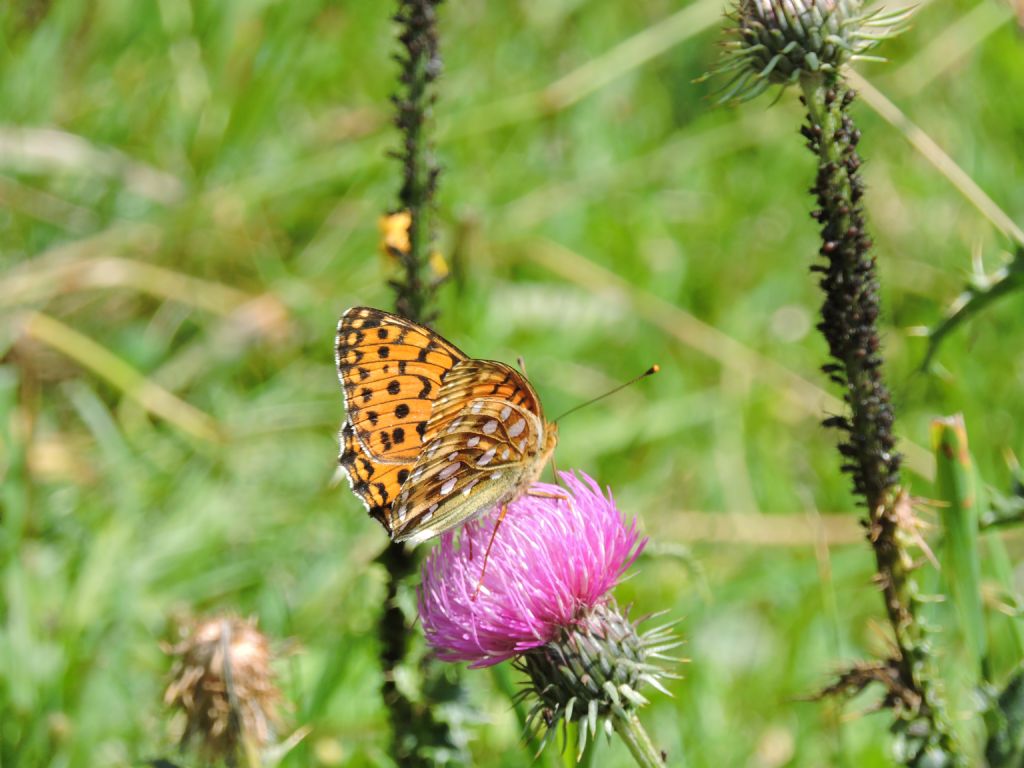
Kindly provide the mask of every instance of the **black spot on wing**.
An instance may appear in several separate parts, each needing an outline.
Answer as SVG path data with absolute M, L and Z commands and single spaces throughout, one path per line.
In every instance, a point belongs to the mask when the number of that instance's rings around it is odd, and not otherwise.
M 388 384 L 387 389 L 388 393 L 392 395 L 398 395 L 401 388 L 400 384 L 397 380 L 393 380 Z
M 409 475 L 409 470 L 405 469 L 401 469 L 397 474 L 397 480 L 400 485 L 404 484 L 407 479 Z
M 417 359 L 421 362 L 426 362 L 427 360 L 428 353 L 438 348 L 437 342 L 430 340 L 425 346 L 420 349 Z
M 423 387 L 418 395 L 418 399 L 427 399 L 432 391 L 432 383 L 428 378 L 417 374 L 417 377 L 423 385 Z

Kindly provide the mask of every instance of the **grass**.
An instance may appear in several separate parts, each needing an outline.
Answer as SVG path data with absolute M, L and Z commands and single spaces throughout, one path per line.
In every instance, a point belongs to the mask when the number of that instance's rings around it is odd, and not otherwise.
M 159 648 L 179 616 L 223 609 L 258 615 L 264 632 L 302 648 L 278 668 L 294 723 L 314 729 L 285 765 L 388 765 L 386 716 L 379 703 L 375 629 L 384 576 L 373 560 L 386 538 L 346 489 L 332 484 L 341 401 L 330 351 L 337 316 L 352 303 L 390 306 L 389 266 L 377 250 L 377 219 L 399 184 L 387 98 L 396 72 L 387 8 L 376 2 L 215 3 L 54 0 L 0 9 L 0 173 L 2 516 L 0 530 L 0 762 L 5 766 L 135 765 L 173 751 L 173 726 L 160 701 L 169 663 Z M 511 361 L 520 353 L 552 414 L 660 362 L 660 376 L 574 416 L 563 425 L 557 464 L 585 469 L 613 488 L 623 509 L 640 517 L 654 544 L 617 595 L 641 612 L 666 609 L 681 620 L 690 662 L 668 698 L 657 694 L 643 717 L 657 744 L 687 766 L 889 765 L 887 718 L 854 715 L 871 705 L 804 702 L 842 664 L 886 649 L 870 551 L 843 522 L 856 514 L 829 435 L 817 423 L 834 395 L 817 371 L 825 348 L 813 329 L 819 296 L 807 268 L 817 247 L 808 194 L 814 162 L 801 146 L 794 93 L 734 109 L 711 108 L 708 88 L 690 82 L 715 63 L 718 4 L 699 0 L 683 25 L 668 2 L 584 4 L 570 1 L 442 5 L 444 73 L 436 113 L 441 176 L 439 244 L 455 274 L 442 293 L 441 331 L 471 354 Z M 1009 296 L 946 340 L 935 376 L 916 372 L 926 344 L 907 330 L 936 322 L 964 284 L 975 252 L 993 272 L 1008 242 L 901 134 L 859 101 L 871 220 L 880 262 L 889 371 L 914 494 L 933 496 L 926 452 L 931 418 L 962 410 L 981 475 L 1006 488 L 1005 451 L 1022 451 L 1024 296 Z M 1007 7 L 958 0 L 922 5 L 909 32 L 883 49 L 892 62 L 859 70 L 947 153 L 1019 226 L 1024 219 L 1024 101 L 1024 42 Z M 478 766 L 525 765 L 514 714 L 491 675 L 468 672 L 471 750 Z M 777 520 L 771 541 L 681 521 L 750 519 Z M 625 748 L 613 743 L 599 764 L 629 765 Z M 1020 557 L 1020 536 L 1004 535 L 1011 558 Z

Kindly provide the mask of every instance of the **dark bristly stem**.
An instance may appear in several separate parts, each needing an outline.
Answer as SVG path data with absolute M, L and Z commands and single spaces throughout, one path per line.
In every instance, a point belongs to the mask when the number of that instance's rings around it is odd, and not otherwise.
M 438 172 L 429 141 L 427 127 L 434 98 L 431 85 L 441 71 L 435 13 L 440 0 L 399 0 L 395 21 L 399 28 L 400 51 L 396 56 L 401 68 L 398 90 L 392 98 L 396 111 L 395 122 L 402 136 L 402 148 L 394 153 L 403 168 L 396 213 L 405 212 L 409 214 L 408 249 L 387 248 L 402 270 L 398 278 L 389 282 L 396 295 L 396 311 L 415 322 L 427 324 L 437 315 L 432 308 L 438 283 L 430 277 L 428 260 L 432 233 L 430 218 Z M 400 597 L 403 587 L 418 568 L 418 557 L 403 544 L 390 544 L 378 559 L 388 572 L 385 607 L 379 621 L 378 631 L 383 675 L 382 696 L 390 715 L 393 733 L 392 756 L 400 766 L 433 766 L 432 753 L 456 754 L 447 724 L 436 716 L 434 708 L 438 698 L 451 698 L 452 686 L 445 681 L 440 671 L 423 669 L 419 676 L 423 690 L 413 700 L 397 683 L 400 667 L 409 663 L 411 639 L 409 629 L 413 619 L 402 609 Z
M 875 552 L 877 577 L 896 642 L 896 651 L 889 663 L 889 700 L 902 717 L 896 724 L 911 757 L 906 763 L 917 764 L 938 753 L 954 761 L 959 751 L 934 683 L 924 627 L 917 615 L 917 589 L 913 576 L 914 564 L 906 546 L 916 535 L 908 497 L 899 482 L 900 460 L 892 430 L 894 416 L 883 374 L 877 320 L 879 312 L 878 279 L 862 206 L 863 183 L 859 174 L 860 160 L 856 147 L 860 136 L 847 110 L 855 96 L 838 76 L 808 72 L 800 81 L 809 122 L 801 130 L 818 159 L 818 174 L 813 190 L 819 206 L 812 216 L 821 223 L 822 244 L 820 252 L 826 263 L 811 268 L 821 275 L 820 284 L 825 293 L 819 329 L 826 338 L 833 361 L 822 367 L 832 380 L 844 388 L 848 413 L 825 420 L 826 425 L 843 431 L 844 437 L 839 446 L 844 470 L 852 475 L 854 490 L 867 507 L 869 539 Z
M 396 110 L 395 122 L 403 137 L 403 147 L 396 154 L 402 165 L 403 179 L 398 198 L 398 210 L 408 212 L 410 216 L 408 232 L 409 245 L 407 250 L 391 250 L 400 262 L 402 273 L 400 278 L 390 282 L 396 293 L 396 308 L 399 313 L 419 323 L 428 323 L 434 318 L 431 307 L 438 283 L 429 277 L 429 252 L 432 236 L 430 220 L 439 171 L 426 130 L 435 98 L 431 85 L 441 72 L 436 21 L 436 8 L 442 0 L 399 0 L 399 10 L 394 18 L 400 26 L 399 39 L 403 49 L 397 58 L 401 66 L 399 91 L 392 97 Z

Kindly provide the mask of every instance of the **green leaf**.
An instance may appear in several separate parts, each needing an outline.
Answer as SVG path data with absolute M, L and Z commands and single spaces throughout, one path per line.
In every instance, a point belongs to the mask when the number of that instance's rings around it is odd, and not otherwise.
M 1016 246 L 1011 262 L 991 275 L 980 274 L 974 275 L 965 289 L 953 302 L 943 320 L 928 332 L 928 348 L 921 366 L 921 370 L 928 370 L 944 338 L 965 322 L 1001 298 L 1024 286 L 1024 243 Z

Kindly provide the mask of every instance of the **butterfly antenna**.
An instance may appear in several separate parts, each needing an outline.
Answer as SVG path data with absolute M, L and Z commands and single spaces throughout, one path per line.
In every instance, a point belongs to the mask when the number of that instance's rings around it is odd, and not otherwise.
M 557 422 L 573 412 L 597 402 L 660 371 L 660 365 L 654 364 L 648 370 L 632 379 L 590 400 L 584 402 L 571 408 L 553 420 Z
M 520 370 L 524 376 L 528 376 L 526 369 L 525 359 L 521 355 L 517 357 L 517 363 Z

